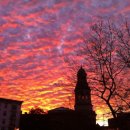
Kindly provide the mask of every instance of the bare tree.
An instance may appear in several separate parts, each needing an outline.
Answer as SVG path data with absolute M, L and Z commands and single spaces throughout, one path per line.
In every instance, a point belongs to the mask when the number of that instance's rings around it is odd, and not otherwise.
M 117 38 L 121 37 L 119 33 L 115 32 L 116 28 L 113 23 L 109 21 L 105 22 L 106 21 L 100 21 L 90 27 L 90 31 L 88 36 L 83 38 L 85 44 L 84 45 L 82 53 L 86 55 L 86 59 L 89 64 L 88 69 L 91 74 L 91 82 L 90 82 L 93 89 L 94 94 L 103 100 L 111 111 L 113 117 L 115 118 L 117 117 L 116 113 L 120 110 L 123 110 L 123 106 L 128 106 L 129 108 L 130 104 L 124 98 L 124 96 L 126 92 L 124 88 L 125 88 L 125 86 L 123 80 L 123 71 L 125 67 L 126 64 L 125 64 L 121 62 L 120 61 L 118 57 L 117 50 L 118 46 L 119 46 Z M 123 51 L 122 53 L 119 54 L 123 54 Z
M 122 62 L 127 65 L 128 68 L 130 68 L 130 26 L 129 26 L 127 21 L 125 21 L 121 27 L 115 30 L 115 31 L 117 38 L 117 39 L 119 46 L 118 50 L 117 50 L 119 58 L 120 58 L 121 62 Z

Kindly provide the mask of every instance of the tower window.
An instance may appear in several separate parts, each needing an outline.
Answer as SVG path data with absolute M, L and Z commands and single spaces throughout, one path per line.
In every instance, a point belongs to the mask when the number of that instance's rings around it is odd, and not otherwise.
M 78 98 L 79 99 L 82 97 L 79 95 Z
M 87 96 L 82 96 L 82 100 L 86 100 L 87 98 Z

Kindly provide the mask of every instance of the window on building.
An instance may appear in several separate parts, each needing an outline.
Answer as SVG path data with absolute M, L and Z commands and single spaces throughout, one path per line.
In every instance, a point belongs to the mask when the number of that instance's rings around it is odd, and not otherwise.
M 5 110 L 3 114 L 5 117 L 7 114 L 7 112 Z
M 7 104 L 5 104 L 4 107 L 7 108 Z
M 3 128 L 2 126 L 1 130 L 5 130 L 4 126 Z
M 78 95 L 78 99 L 82 98 L 80 97 L 82 96 Z
M 3 119 L 2 124 L 5 124 L 5 119 Z
M 17 105 L 13 104 L 12 106 L 12 110 L 17 110 Z
M 82 96 L 82 100 L 86 100 L 87 98 L 87 96 Z

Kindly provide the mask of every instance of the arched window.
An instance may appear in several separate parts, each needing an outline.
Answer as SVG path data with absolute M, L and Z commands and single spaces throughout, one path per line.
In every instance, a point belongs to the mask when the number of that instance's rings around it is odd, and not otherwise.
M 83 100 L 87 100 L 87 96 L 85 95 L 83 95 L 81 99 Z

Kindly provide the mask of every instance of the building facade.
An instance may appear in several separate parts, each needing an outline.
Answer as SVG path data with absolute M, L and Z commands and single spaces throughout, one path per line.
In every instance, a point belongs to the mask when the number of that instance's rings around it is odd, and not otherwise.
M 21 111 L 21 107 L 22 101 L 13 100 L 9 99 L 0 98 L 0 130 L 13 130 L 19 128 L 19 124 Z

